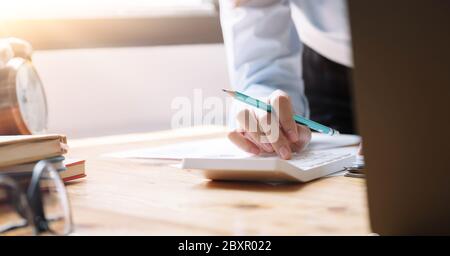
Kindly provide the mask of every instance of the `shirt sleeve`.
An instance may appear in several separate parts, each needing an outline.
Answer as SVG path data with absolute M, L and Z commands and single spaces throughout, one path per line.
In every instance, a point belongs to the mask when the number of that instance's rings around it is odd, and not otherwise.
M 292 100 L 295 113 L 308 117 L 309 113 L 308 103 L 304 93 L 304 87 L 301 69 L 301 59 L 302 45 L 291 17 L 291 8 L 288 0 L 252 0 L 242 1 L 242 5 L 236 7 L 233 0 L 220 0 L 221 22 L 226 50 L 231 83 L 231 87 L 236 90 L 260 99 L 266 98 L 275 90 L 279 89 L 288 93 Z M 229 125 L 235 126 L 234 120 L 236 113 L 243 105 L 237 104 L 232 104 L 229 114 Z

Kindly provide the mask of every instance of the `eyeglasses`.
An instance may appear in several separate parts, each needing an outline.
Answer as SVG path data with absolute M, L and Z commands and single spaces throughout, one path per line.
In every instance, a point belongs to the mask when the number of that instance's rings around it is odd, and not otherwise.
M 73 226 L 70 205 L 65 187 L 58 173 L 55 169 L 52 164 L 44 160 L 37 163 L 31 173 L 22 173 L 0 174 L 0 235 L 37 235 L 41 234 L 54 235 L 67 235 L 73 230 Z

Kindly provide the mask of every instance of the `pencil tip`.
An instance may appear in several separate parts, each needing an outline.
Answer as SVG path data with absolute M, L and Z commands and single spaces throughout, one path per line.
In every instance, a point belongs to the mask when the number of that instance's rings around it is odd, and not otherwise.
M 234 97 L 234 93 L 236 93 L 234 91 L 225 89 L 223 89 L 221 90 L 230 96 Z

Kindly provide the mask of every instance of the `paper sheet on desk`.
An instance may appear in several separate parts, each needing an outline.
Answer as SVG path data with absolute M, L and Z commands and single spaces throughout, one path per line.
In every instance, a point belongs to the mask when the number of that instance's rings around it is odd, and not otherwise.
M 172 144 L 164 146 L 140 149 L 136 150 L 106 154 L 105 157 L 144 159 L 169 159 L 180 160 L 184 158 L 202 158 L 210 156 L 237 157 L 249 156 L 249 154 L 241 150 L 225 138 L 221 138 L 217 139 L 198 140 L 187 142 Z M 311 150 L 326 149 L 340 147 L 356 145 L 360 142 L 360 137 L 355 135 L 348 135 L 330 136 L 317 133 L 313 133 L 311 142 L 307 149 Z

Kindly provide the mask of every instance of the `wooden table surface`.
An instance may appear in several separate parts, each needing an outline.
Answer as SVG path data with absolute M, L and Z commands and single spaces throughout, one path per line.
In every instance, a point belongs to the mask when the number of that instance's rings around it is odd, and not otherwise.
M 217 138 L 225 135 L 224 128 L 218 127 L 201 127 L 142 134 L 136 134 L 74 140 L 69 140 L 70 152 L 68 157 L 86 159 L 87 178 L 67 185 L 73 211 L 75 227 L 74 235 L 319 235 L 323 234 L 336 235 L 365 235 L 370 233 L 366 203 L 365 184 L 363 179 L 340 177 L 325 178 L 304 184 L 277 185 L 237 182 L 212 182 L 185 170 L 181 170 L 172 166 L 177 161 L 161 160 L 140 160 L 107 158 L 102 154 L 120 151 L 159 146 L 166 144 L 197 139 Z

